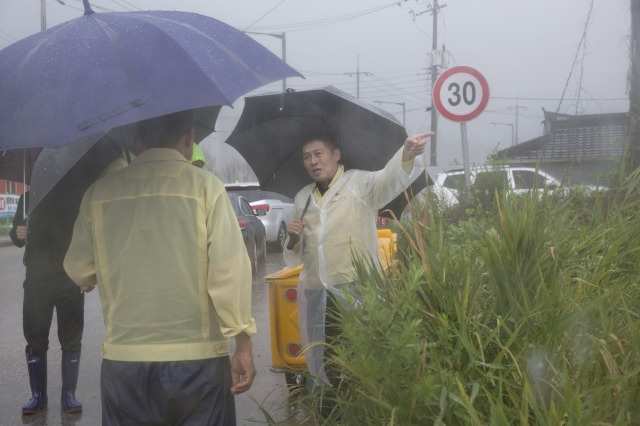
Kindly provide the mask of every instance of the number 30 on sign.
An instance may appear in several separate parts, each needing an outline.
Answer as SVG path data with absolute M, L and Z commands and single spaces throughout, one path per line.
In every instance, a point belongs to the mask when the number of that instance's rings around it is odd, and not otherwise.
M 483 111 L 487 104 L 489 99 L 489 88 L 486 80 L 476 69 L 466 66 L 457 66 L 447 70 L 437 78 L 433 91 L 433 99 L 436 109 L 447 119 L 458 122 L 466 122 L 476 117 Z

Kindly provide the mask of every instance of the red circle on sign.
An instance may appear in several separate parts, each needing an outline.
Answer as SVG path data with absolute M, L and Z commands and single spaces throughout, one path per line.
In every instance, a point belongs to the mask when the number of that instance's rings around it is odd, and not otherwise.
M 438 77 L 434 86 L 433 93 L 433 101 L 436 108 L 444 117 L 450 120 L 460 122 L 466 122 L 478 116 L 484 109 L 488 103 L 489 97 L 489 89 L 487 81 L 481 73 L 472 67 L 466 66 L 457 66 L 447 70 Z M 471 111 L 461 111 L 452 106 L 446 104 L 442 102 L 441 95 L 442 88 L 447 81 L 452 81 L 464 74 L 470 75 L 479 84 L 482 92 L 480 100 Z

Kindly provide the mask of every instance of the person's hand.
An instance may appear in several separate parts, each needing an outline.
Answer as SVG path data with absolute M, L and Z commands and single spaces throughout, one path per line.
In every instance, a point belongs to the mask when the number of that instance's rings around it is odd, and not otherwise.
M 253 359 L 251 338 L 244 333 L 241 333 L 235 337 L 236 345 L 236 349 L 231 362 L 233 384 L 231 388 L 231 392 L 233 395 L 237 395 L 249 390 L 256 375 L 256 371 Z
M 404 143 L 402 161 L 405 162 L 409 161 L 413 159 L 417 156 L 423 154 L 427 143 L 427 139 L 436 134 L 433 132 L 427 132 L 415 135 L 414 135 L 407 138 Z
M 80 292 L 83 293 L 87 293 L 92 291 L 95 287 L 96 286 L 84 286 L 80 287 Z
M 289 222 L 289 223 L 287 227 L 287 233 L 291 235 L 295 235 L 299 237 L 302 233 L 304 228 L 304 222 L 298 219 L 294 219 Z
M 17 226 L 16 229 L 16 235 L 17 239 L 21 240 L 25 240 L 27 235 L 26 226 Z

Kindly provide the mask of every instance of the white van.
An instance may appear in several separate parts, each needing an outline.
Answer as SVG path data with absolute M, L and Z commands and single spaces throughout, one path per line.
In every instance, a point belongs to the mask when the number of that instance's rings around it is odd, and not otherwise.
M 489 167 L 471 168 L 470 175 L 471 186 L 480 185 L 482 181 L 502 186 L 509 189 L 512 193 L 530 193 L 535 189 L 544 190 L 542 189 L 554 190 L 560 188 L 561 184 L 557 178 L 543 171 L 528 167 L 507 166 L 503 167 Z M 455 169 L 440 173 L 437 177 L 431 190 L 441 203 L 447 206 L 456 205 L 465 186 L 465 177 L 463 169 Z
M 19 196 L 14 194 L 0 194 L 0 218 L 13 218 L 15 214 L 19 200 Z

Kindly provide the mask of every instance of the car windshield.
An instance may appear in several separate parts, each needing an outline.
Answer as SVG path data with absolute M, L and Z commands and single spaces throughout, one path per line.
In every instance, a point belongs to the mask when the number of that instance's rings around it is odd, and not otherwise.
M 486 190 L 493 190 L 497 188 L 504 189 L 508 187 L 508 178 L 506 170 L 494 170 L 490 171 L 485 171 L 477 173 L 473 186 L 477 189 Z
M 454 189 L 458 190 L 464 187 L 464 174 L 453 174 L 455 175 L 450 175 L 445 178 L 442 185 L 447 188 Z
M 544 189 L 547 183 L 545 176 L 530 170 L 514 170 L 513 175 L 515 187 L 517 189 Z

